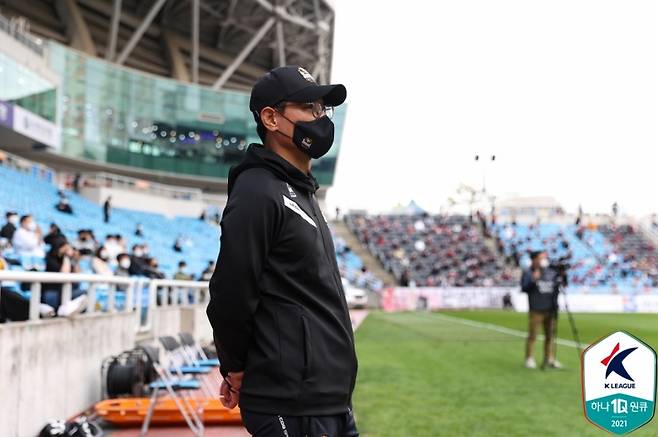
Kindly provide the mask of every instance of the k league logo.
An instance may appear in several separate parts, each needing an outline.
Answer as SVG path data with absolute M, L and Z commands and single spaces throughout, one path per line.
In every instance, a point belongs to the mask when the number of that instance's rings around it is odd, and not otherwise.
M 652 420 L 654 414 L 656 390 L 656 353 L 652 348 L 637 338 L 625 332 L 618 331 L 594 343 L 582 353 L 582 373 L 583 407 L 586 418 L 595 425 L 615 434 L 625 434 L 633 431 Z

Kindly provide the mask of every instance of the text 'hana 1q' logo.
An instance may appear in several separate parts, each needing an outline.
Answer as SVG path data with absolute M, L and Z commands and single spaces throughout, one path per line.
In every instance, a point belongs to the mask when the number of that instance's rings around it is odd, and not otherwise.
M 594 343 L 582 353 L 582 374 L 583 406 L 585 415 L 590 422 L 614 434 L 625 434 L 635 430 L 650 421 L 654 416 L 656 391 L 656 353 L 650 346 L 626 332 L 618 331 Z

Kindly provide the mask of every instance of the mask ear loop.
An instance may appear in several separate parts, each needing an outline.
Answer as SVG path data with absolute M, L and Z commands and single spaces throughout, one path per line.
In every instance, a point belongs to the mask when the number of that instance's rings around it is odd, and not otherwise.
M 284 115 L 279 111 L 273 108 L 275 112 L 282 116 L 285 119 L 293 126 L 293 131 L 294 133 L 295 123 L 293 122 Z M 294 145 L 294 140 L 292 136 L 286 134 L 279 130 L 277 130 L 278 133 L 290 139 L 293 143 Z

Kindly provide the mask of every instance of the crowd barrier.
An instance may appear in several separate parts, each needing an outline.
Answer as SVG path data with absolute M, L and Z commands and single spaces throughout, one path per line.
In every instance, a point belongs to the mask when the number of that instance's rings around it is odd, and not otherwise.
M 161 279 L 151 279 L 140 277 L 127 277 L 87 274 L 7 271 L 3 270 L 0 274 L 0 284 L 5 285 L 29 284 L 29 320 L 38 320 L 40 316 L 40 306 L 43 284 L 62 284 L 61 305 L 66 305 L 72 300 L 73 284 L 85 285 L 86 313 L 108 312 L 113 313 L 117 312 L 134 313 L 138 315 L 135 328 L 137 332 L 149 331 L 153 323 L 153 311 L 156 307 L 185 306 L 196 304 L 207 304 L 209 300 L 208 282 Z
M 509 294 L 511 309 L 522 312 L 528 311 L 528 296 L 517 287 L 392 287 L 383 289 L 381 299 L 383 311 L 483 309 L 503 308 L 504 297 Z M 567 304 L 570 310 L 575 312 L 642 313 L 658 313 L 658 289 L 654 288 L 639 289 L 634 293 L 615 293 L 613 289 L 606 293 L 599 290 L 593 293 L 578 287 L 571 290 L 567 288 L 566 293 L 559 296 L 558 303 L 562 311 Z

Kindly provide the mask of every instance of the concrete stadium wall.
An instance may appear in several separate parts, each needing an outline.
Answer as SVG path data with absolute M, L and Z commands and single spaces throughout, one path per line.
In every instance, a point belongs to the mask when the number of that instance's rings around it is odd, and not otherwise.
M 7 323 L 0 326 L 0 420 L 2 435 L 20 437 L 34 437 L 49 419 L 68 418 L 84 410 L 100 399 L 100 370 L 103 359 L 135 346 L 135 314 L 128 313 L 85 315 L 69 319 L 55 319 L 42 321 Z
M 112 206 L 116 207 L 140 210 L 147 212 L 160 213 L 166 216 L 171 216 L 173 211 L 180 216 L 199 217 L 206 206 L 202 201 L 181 200 L 164 197 L 160 197 L 148 192 L 143 192 L 127 190 L 119 188 L 99 187 L 81 187 L 81 194 L 88 199 L 100 205 L 106 200 L 108 196 L 112 196 Z M 172 245 L 174 240 L 176 236 L 172 236 Z
M 212 341 L 212 329 L 206 314 L 206 304 L 180 307 L 159 307 L 154 310 L 152 327 L 149 331 L 140 333 L 138 341 L 140 344 L 152 342 L 158 342 L 158 338 L 162 336 L 172 336 L 176 338 L 180 332 L 187 332 L 192 334 L 197 341 Z
M 212 332 L 212 328 L 206 314 L 206 306 L 203 305 L 181 309 L 181 331 L 191 333 L 197 341 L 208 342 L 213 340 Z
M 158 307 L 153 310 L 152 329 L 136 338 L 136 313 L 124 313 L 81 315 L 76 317 L 0 324 L 0 422 L 1 436 L 24 437 L 33 437 L 49 420 L 69 418 L 87 409 L 101 399 L 101 364 L 105 358 L 133 348 L 139 343 L 156 343 L 159 336 L 168 335 L 176 336 L 181 331 L 192 332 L 197 340 L 207 341 L 212 339 L 212 331 L 205 312 L 205 304 L 182 307 Z

